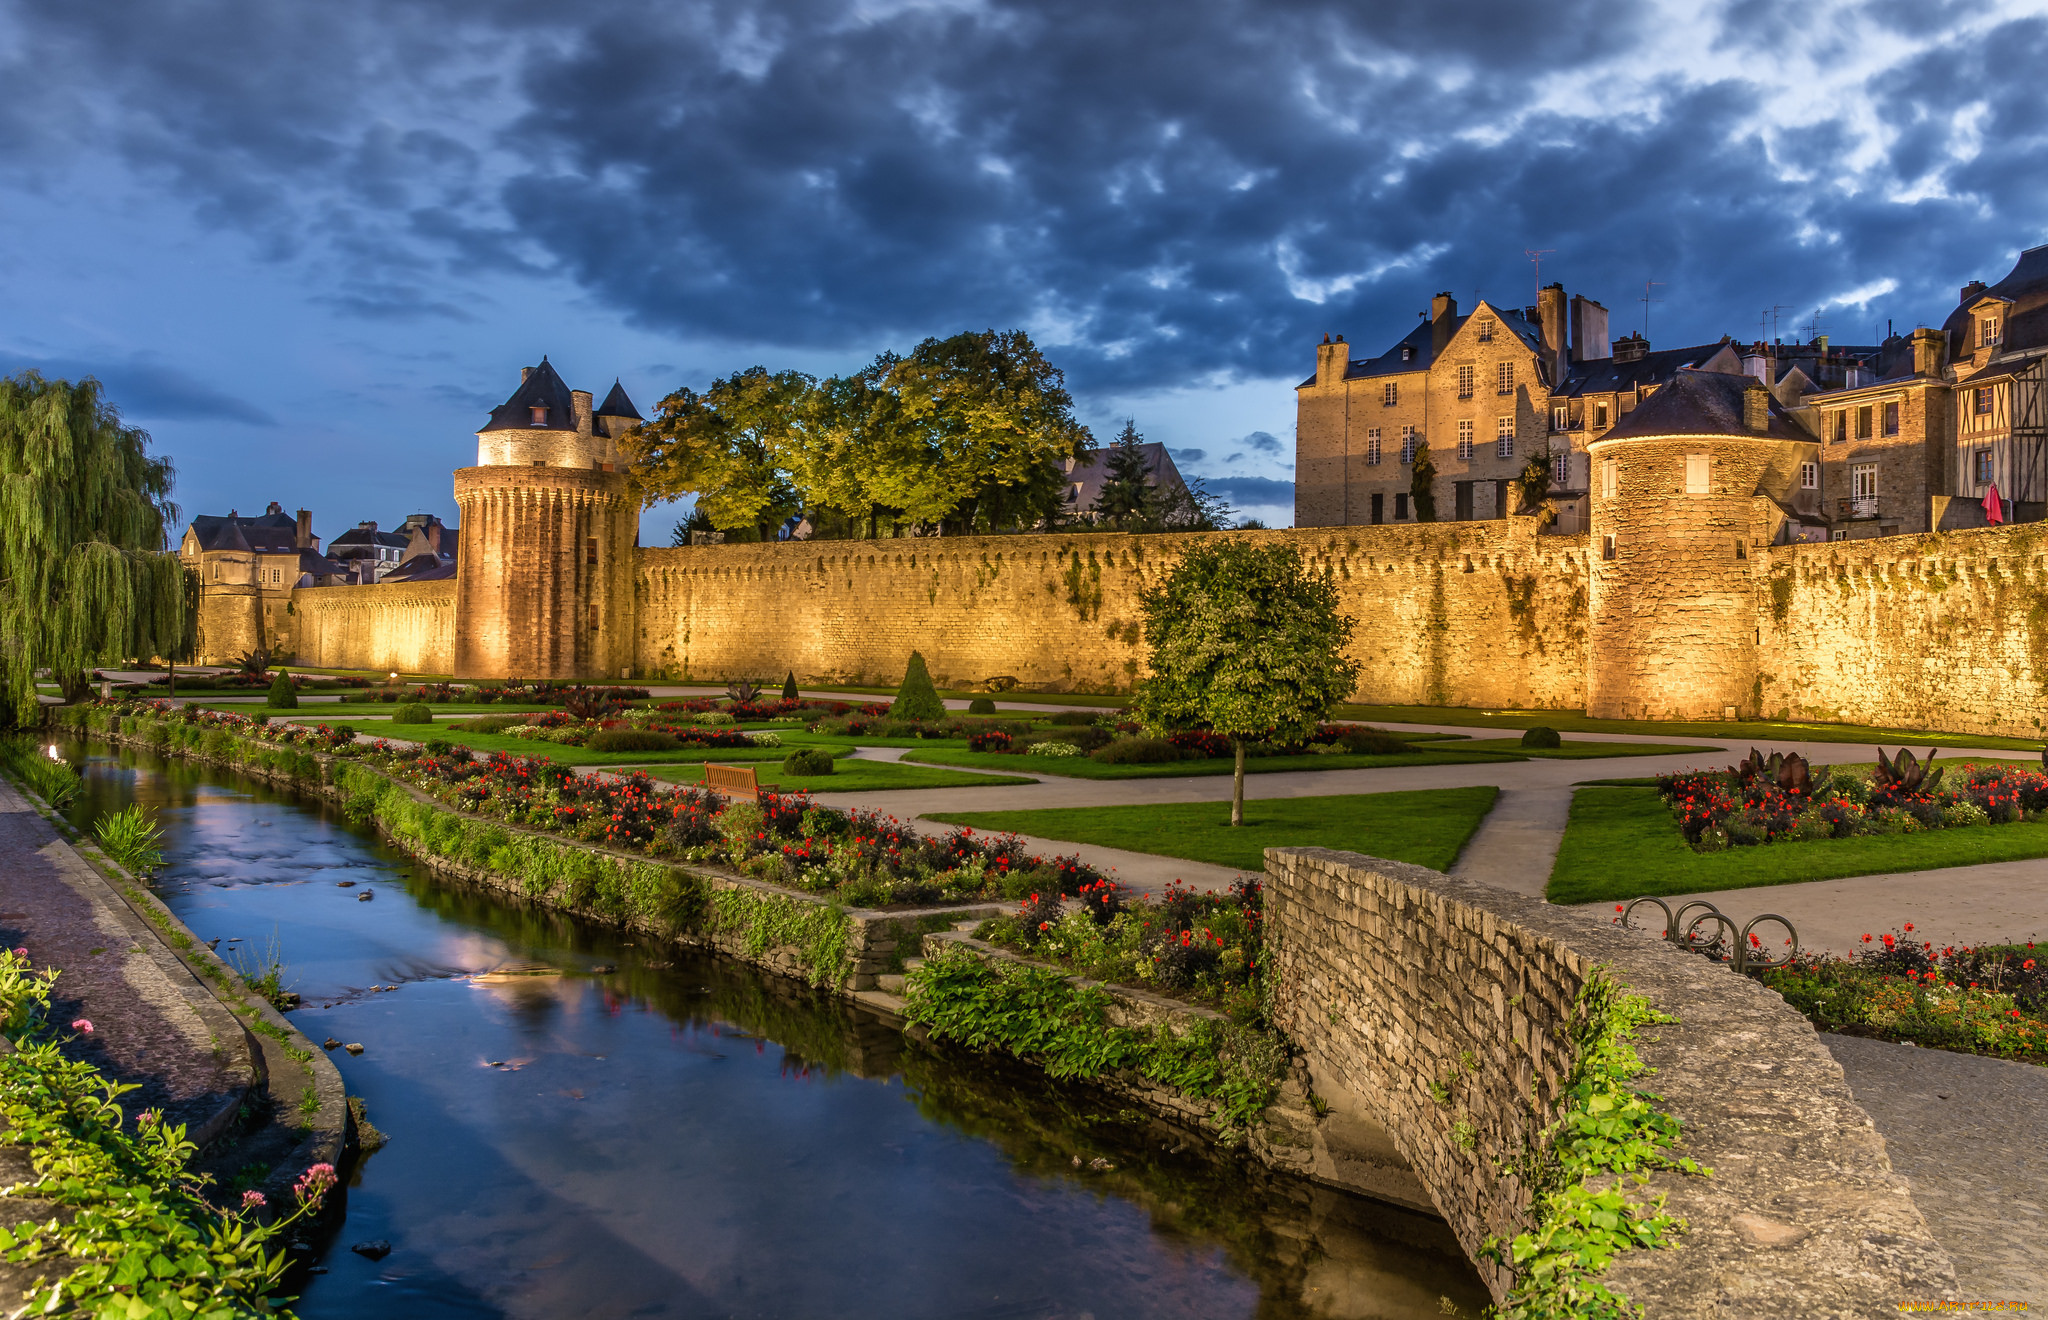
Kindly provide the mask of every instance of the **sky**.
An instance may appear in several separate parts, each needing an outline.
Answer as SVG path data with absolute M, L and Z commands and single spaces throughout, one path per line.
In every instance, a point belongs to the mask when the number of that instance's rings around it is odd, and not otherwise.
M 542 355 L 600 398 L 618 378 L 646 414 L 664 394 L 758 364 L 830 374 L 959 330 L 1024 327 L 1064 372 L 1081 417 L 1106 442 L 1127 417 L 1246 515 L 1291 522 L 1294 394 L 1326 332 L 1376 352 L 1406 332 L 1437 290 L 1519 307 L 1552 279 L 1608 305 L 1615 334 L 1644 327 L 1658 346 L 1824 332 L 1845 343 L 1944 319 L 1967 280 L 1995 281 L 2048 234 L 2048 0 L 1664 3 L 1659 0 L 1384 0 L 1377 3 L 811 0 L 366 0 L 322 7 L 299 0 L 10 0 L 0 7 L 0 371 L 99 377 L 113 402 L 175 459 L 185 514 L 311 507 L 320 536 L 424 511 L 455 521 L 449 471 L 474 462 L 474 430 Z M 678 508 L 643 515 L 643 544 L 665 544 Z

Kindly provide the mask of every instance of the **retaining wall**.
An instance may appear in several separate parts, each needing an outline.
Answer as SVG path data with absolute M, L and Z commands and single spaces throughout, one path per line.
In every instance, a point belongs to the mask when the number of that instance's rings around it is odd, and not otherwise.
M 318 668 L 357 668 L 446 675 L 454 670 L 457 582 L 449 579 L 432 582 L 301 588 L 291 594 L 293 649 L 297 664 Z
M 1654 1316 L 1864 1316 L 1893 1311 L 1901 1300 L 1953 1296 L 1954 1272 L 1891 1165 L 1881 1138 L 1811 1026 L 1772 992 L 1707 960 L 1520 895 L 1409 865 L 1319 849 L 1268 849 L 1266 904 L 1276 1022 L 1304 1052 L 1314 1089 L 1336 1114 L 1367 1120 L 1387 1132 L 1468 1251 L 1523 1230 L 1530 1191 L 1498 1162 L 1513 1162 L 1546 1122 L 1570 1062 L 1562 1034 L 1578 992 L 1598 964 L 1679 1022 L 1643 1030 L 1636 1048 L 1656 1073 L 1642 1082 L 1683 1125 L 1682 1153 L 1713 1169 L 1711 1178 L 1658 1173 L 1643 1194 L 1668 1193 L 1670 1210 L 1689 1224 L 1673 1249 L 1625 1252 L 1601 1278 Z M 1512 1281 L 1502 1266 L 1481 1261 L 1481 1273 L 1499 1298 Z

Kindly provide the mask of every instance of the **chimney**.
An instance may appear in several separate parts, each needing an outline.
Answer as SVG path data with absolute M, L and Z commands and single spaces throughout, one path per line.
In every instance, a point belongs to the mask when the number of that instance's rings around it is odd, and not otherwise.
M 1613 355 L 1609 337 L 1607 309 L 1602 305 L 1581 295 L 1574 295 L 1570 301 L 1571 343 L 1573 361 L 1584 362 L 1609 358 Z
M 1325 335 L 1323 342 L 1317 347 L 1316 382 L 1318 386 L 1326 387 L 1338 384 L 1344 380 L 1348 367 L 1348 347 L 1340 334 L 1333 343 L 1329 336 Z
M 1566 335 L 1566 296 L 1561 283 L 1554 283 L 1539 290 L 1539 316 L 1544 355 L 1551 368 L 1551 383 L 1554 388 L 1562 383 L 1569 358 Z
M 428 545 L 438 557 L 441 549 L 441 523 L 436 519 L 427 523 L 424 529 Z
M 1444 291 L 1433 297 L 1431 305 L 1432 347 L 1432 361 L 1441 354 L 1453 331 L 1458 313 L 1456 301 L 1449 291 Z
M 526 383 L 532 372 L 532 368 L 526 367 L 522 367 L 520 372 L 522 385 Z
M 1911 340 L 1913 375 L 1927 377 L 1938 377 L 1943 374 L 1945 366 L 1945 337 L 1940 330 L 1929 327 L 1919 327 L 1912 332 Z
M 593 434 L 593 396 L 589 391 L 574 390 L 572 394 L 573 405 L 576 427 L 579 434 L 587 436 Z
M 1744 425 L 1750 432 L 1767 433 L 1770 427 L 1770 391 L 1760 382 L 1755 382 L 1745 388 L 1743 394 Z
M 1983 282 L 1976 279 L 1961 287 L 1959 298 L 1960 304 L 1967 305 L 1986 292 L 1988 286 Z
M 1649 350 L 1650 345 L 1646 337 L 1638 333 L 1631 333 L 1614 342 L 1612 356 L 1615 363 L 1634 362 L 1643 358 Z
M 374 533 L 378 530 L 378 524 L 375 520 L 360 522 L 358 525 L 358 530 Z
M 299 509 L 297 515 L 296 545 L 300 550 L 317 549 L 317 542 L 312 531 L 311 514 L 309 510 Z

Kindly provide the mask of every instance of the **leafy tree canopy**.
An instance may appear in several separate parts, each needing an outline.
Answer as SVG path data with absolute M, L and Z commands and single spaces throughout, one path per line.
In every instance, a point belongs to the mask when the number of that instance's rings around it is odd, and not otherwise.
M 754 527 L 769 540 L 773 528 L 801 507 L 801 497 L 787 475 L 788 454 L 802 444 L 816 381 L 800 372 L 770 373 L 760 366 L 715 381 L 703 395 L 684 386 L 660 401 L 655 417 L 621 439 L 621 447 L 646 498 L 652 502 L 695 493 L 697 509 L 717 527 Z
M 1142 596 L 1152 674 L 1137 689 L 1135 707 L 1145 722 L 1169 729 L 1205 728 L 1231 739 L 1237 759 L 1231 822 L 1241 825 L 1245 748 L 1253 742 L 1301 743 L 1355 688 L 1360 670 L 1345 654 L 1355 622 L 1339 611 L 1337 592 L 1328 574 L 1310 571 L 1295 548 L 1233 541 L 1192 548 L 1165 581 Z
M 47 666 L 70 698 L 83 694 L 93 665 L 161 655 L 174 658 L 188 646 L 187 573 L 176 557 L 166 552 L 166 533 L 180 518 L 170 498 L 174 472 L 169 459 L 150 455 L 147 433 L 125 425 L 91 378 L 74 384 L 28 372 L 0 381 L 0 601 L 0 720 L 31 722 L 37 715 L 33 673 Z

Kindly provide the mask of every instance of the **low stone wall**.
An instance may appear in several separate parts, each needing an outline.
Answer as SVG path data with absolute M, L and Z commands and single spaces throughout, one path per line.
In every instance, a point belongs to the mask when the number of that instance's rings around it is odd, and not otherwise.
M 1711 1177 L 1657 1174 L 1643 1194 L 1664 1193 L 1687 1228 L 1672 1249 L 1625 1252 L 1601 1278 L 1655 1316 L 1865 1316 L 1892 1311 L 1902 1299 L 1952 1296 L 1954 1272 L 1888 1160 L 1884 1143 L 1810 1025 L 1768 989 L 1699 957 L 1530 898 L 1413 866 L 1321 849 L 1268 849 L 1266 903 L 1276 1022 L 1303 1049 L 1313 1088 L 1338 1118 L 1383 1130 L 1474 1258 L 1486 1240 L 1525 1229 L 1529 1190 L 1501 1167 L 1516 1160 L 1545 1125 L 1570 1062 L 1563 1032 L 1579 989 L 1599 964 L 1678 1023 L 1644 1030 L 1636 1048 L 1656 1074 L 1644 1083 L 1683 1124 L 1682 1152 L 1714 1170 Z M 1481 1261 L 1481 1273 L 1499 1298 L 1513 1281 L 1502 1266 Z

